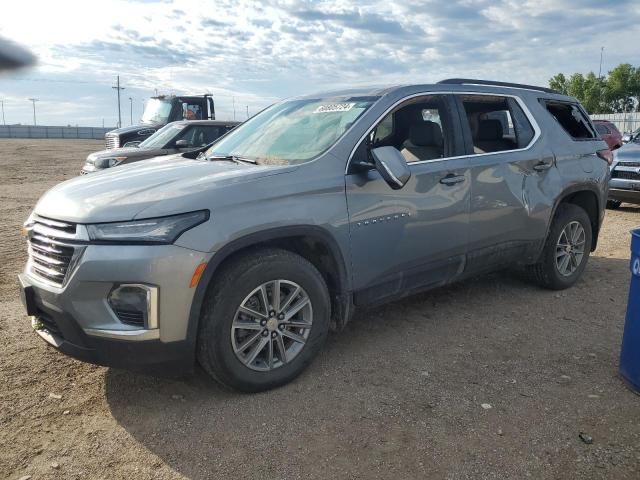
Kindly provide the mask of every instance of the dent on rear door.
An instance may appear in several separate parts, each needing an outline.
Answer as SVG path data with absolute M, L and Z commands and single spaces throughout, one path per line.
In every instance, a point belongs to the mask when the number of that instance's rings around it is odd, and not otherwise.
M 545 213 L 551 206 L 550 199 L 557 183 L 557 173 L 551 168 L 544 170 L 536 170 L 536 165 L 553 163 L 553 154 L 540 149 L 533 148 L 525 151 L 513 151 L 489 155 L 479 155 L 472 157 L 472 189 L 469 270 L 484 269 L 489 264 L 526 260 L 537 241 L 545 236 Z

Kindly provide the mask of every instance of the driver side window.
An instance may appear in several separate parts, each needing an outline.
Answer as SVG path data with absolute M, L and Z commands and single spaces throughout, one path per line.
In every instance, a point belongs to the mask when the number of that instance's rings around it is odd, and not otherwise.
M 356 150 L 352 161 L 362 163 L 373 163 L 370 153 L 371 149 L 384 146 L 392 146 L 401 152 L 407 163 L 434 161 L 451 156 L 452 144 L 451 128 L 448 119 L 446 99 L 444 95 L 430 95 L 415 98 L 407 101 L 397 107 L 385 116 L 366 137 Z

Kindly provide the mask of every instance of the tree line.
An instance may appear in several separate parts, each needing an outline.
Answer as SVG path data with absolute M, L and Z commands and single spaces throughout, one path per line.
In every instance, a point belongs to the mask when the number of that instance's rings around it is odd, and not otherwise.
M 617 66 L 606 75 L 600 78 L 591 72 L 585 75 L 581 73 L 574 73 L 568 77 L 561 73 L 554 76 L 549 80 L 549 87 L 565 94 L 576 97 L 590 114 L 599 114 L 640 111 L 640 67 L 634 67 L 630 64 L 625 63 Z

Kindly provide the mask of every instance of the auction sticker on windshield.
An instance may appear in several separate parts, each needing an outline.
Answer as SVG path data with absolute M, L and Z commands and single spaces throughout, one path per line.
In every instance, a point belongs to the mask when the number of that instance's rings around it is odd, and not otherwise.
M 320 113 L 341 112 L 345 112 L 351 110 L 356 103 L 336 103 L 334 104 L 329 104 L 321 105 L 316 108 L 313 113 Z

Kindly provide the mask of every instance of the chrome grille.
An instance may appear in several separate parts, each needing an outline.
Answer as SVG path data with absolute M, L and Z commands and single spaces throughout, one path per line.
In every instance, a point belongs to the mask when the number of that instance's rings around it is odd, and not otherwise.
M 106 149 L 112 149 L 119 148 L 120 146 L 120 140 L 118 135 L 116 134 L 106 134 L 105 137 L 105 145 Z
M 28 270 L 33 274 L 57 286 L 63 286 L 70 269 L 82 247 L 77 247 L 68 242 L 75 240 L 78 226 L 73 223 L 65 222 L 34 216 L 26 226 L 28 234 L 28 253 L 29 257 Z
M 627 171 L 615 170 L 612 173 L 612 178 L 617 178 L 631 180 L 640 180 L 640 173 L 635 172 L 631 171 Z

